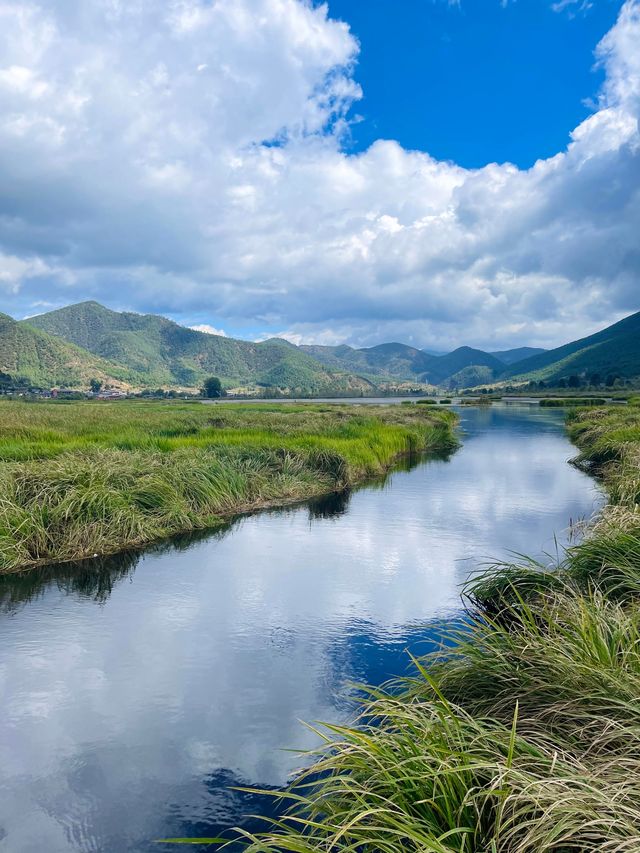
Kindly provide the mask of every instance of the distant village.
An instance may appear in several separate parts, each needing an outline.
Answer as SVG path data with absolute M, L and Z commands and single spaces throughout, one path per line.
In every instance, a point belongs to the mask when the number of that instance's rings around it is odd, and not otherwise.
M 109 400 L 125 399 L 130 396 L 138 396 L 136 395 L 131 395 L 120 389 L 107 389 L 97 392 L 55 387 L 50 389 L 45 389 L 38 387 L 16 385 L 18 386 L 2 386 L 0 389 L 0 396 L 19 396 L 38 397 L 46 399 L 84 399 L 82 398 Z

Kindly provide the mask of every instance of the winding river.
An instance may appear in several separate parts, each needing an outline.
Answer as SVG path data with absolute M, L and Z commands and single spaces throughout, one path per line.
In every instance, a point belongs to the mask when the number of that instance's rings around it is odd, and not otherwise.
M 214 835 L 230 825 L 252 823 L 242 815 L 268 810 L 271 801 L 229 790 L 231 785 L 282 786 L 303 759 L 288 750 L 313 747 L 317 737 L 298 721 L 344 721 L 352 714 L 348 682 L 380 682 L 407 669 L 407 651 L 425 653 L 437 642 L 441 626 L 459 613 L 459 585 L 481 564 L 520 551 L 550 561 L 568 540 L 570 526 L 592 515 L 604 498 L 593 481 L 566 462 L 575 452 L 562 431 L 562 413 L 534 406 L 462 407 L 463 446 L 448 459 L 417 459 L 353 493 L 243 517 L 216 533 L 184 538 L 149 550 L 83 566 L 53 568 L 0 582 L 0 850 L 12 853 L 78 853 L 175 850 L 152 842 L 167 835 Z

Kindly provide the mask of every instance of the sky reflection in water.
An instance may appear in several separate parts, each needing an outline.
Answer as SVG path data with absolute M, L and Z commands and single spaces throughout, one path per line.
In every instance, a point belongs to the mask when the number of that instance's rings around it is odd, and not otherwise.
M 519 407 L 462 410 L 464 445 L 450 460 L 425 462 L 348 496 L 242 518 L 218 534 L 183 538 L 174 545 L 102 562 L 101 567 L 54 569 L 0 583 L 0 850 L 16 853 L 162 850 L 150 840 L 169 834 L 214 834 L 252 811 L 265 811 L 264 801 L 227 790 L 234 784 L 281 786 L 302 760 L 284 748 L 310 748 L 316 739 L 298 720 L 345 720 L 350 714 L 346 681 L 380 682 L 407 669 L 407 648 L 424 653 L 438 639 L 439 623 L 459 609 L 458 586 L 478 564 L 516 552 L 555 554 L 556 542 L 565 543 L 569 522 L 590 516 L 603 499 L 593 482 L 565 462 L 576 452 L 562 434 L 562 413 Z

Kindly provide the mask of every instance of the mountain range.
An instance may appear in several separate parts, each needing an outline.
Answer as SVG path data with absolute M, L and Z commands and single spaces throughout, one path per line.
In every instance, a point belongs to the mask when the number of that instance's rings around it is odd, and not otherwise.
M 397 342 L 368 347 L 296 345 L 277 337 L 258 343 L 199 332 L 157 315 L 113 311 L 91 300 L 18 321 L 0 313 L 0 369 L 5 381 L 46 387 L 54 385 L 85 388 L 92 377 L 116 386 L 128 388 L 198 388 L 206 376 L 218 375 L 226 387 L 279 389 L 292 394 L 374 394 L 380 389 L 438 386 L 451 389 L 542 380 L 551 385 L 570 376 L 640 378 L 640 312 L 586 338 L 547 351 L 529 347 L 489 352 L 464 346 L 442 356 Z

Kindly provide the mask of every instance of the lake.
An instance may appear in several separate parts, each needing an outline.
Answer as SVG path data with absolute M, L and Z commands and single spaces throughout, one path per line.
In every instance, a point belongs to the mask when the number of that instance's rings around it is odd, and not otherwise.
M 570 526 L 590 517 L 604 499 L 595 482 L 567 462 L 576 452 L 563 433 L 563 412 L 531 406 L 460 407 L 463 444 L 450 458 L 407 460 L 387 477 L 350 493 L 239 518 L 220 531 L 181 538 L 145 551 L 82 565 L 55 567 L 0 581 L 0 850 L 12 853 L 179 850 L 152 842 L 166 835 L 213 835 L 234 824 L 252 825 L 242 815 L 271 808 L 270 800 L 229 790 L 234 785 L 281 787 L 304 759 L 288 750 L 312 748 L 318 738 L 298 721 L 346 721 L 353 715 L 349 682 L 379 683 L 408 669 L 408 650 L 419 654 L 434 648 L 443 626 L 460 614 L 459 584 L 485 563 L 519 551 L 551 562 L 568 539 Z

